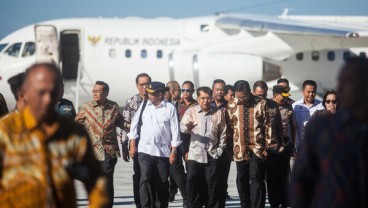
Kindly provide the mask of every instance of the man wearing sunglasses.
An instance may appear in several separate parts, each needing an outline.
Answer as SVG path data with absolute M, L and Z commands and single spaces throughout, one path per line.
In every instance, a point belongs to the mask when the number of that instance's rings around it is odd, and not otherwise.
M 189 144 L 190 136 L 189 134 L 185 134 L 181 133 L 181 138 L 183 143 L 181 148 L 178 148 L 178 160 L 176 160 L 174 164 L 171 165 L 170 170 L 170 175 L 173 182 L 170 186 L 170 202 L 174 201 L 177 190 L 175 190 L 176 186 L 178 187 L 182 195 L 183 199 L 183 206 L 186 207 L 187 205 L 187 201 L 186 180 L 186 175 L 184 169 L 183 163 L 181 158 L 184 156 L 184 160 L 188 151 L 188 150 L 182 147 L 188 147 L 186 144 Z M 198 103 L 193 97 L 193 93 L 195 92 L 194 88 L 194 84 L 190 81 L 186 81 L 182 83 L 181 94 L 182 98 L 174 103 L 176 107 L 180 122 L 183 117 L 187 109 L 198 104 Z M 177 94 L 173 94 L 174 98 L 177 97 Z M 176 88 L 177 89 L 178 85 Z
M 279 207 L 280 204 L 282 208 L 283 207 L 289 207 L 288 192 L 289 183 L 290 163 L 290 157 L 294 155 L 295 129 L 295 124 L 293 114 L 293 110 L 292 105 L 288 102 L 290 94 L 289 91 L 289 87 L 284 86 L 280 85 L 274 85 L 272 91 L 273 89 L 273 101 L 276 103 L 280 113 L 283 133 L 283 138 L 280 138 L 282 146 L 282 151 L 278 154 L 273 154 L 273 157 L 270 156 L 267 162 L 266 166 L 267 188 L 268 192 L 268 196 L 271 207 Z
M 194 85 L 191 81 L 187 81 L 183 82 L 181 90 L 182 94 L 181 99 L 178 104 L 177 109 L 178 109 L 179 119 L 181 120 L 185 112 L 188 108 L 198 104 L 198 102 L 194 99 L 193 98 L 193 93 L 195 92 Z

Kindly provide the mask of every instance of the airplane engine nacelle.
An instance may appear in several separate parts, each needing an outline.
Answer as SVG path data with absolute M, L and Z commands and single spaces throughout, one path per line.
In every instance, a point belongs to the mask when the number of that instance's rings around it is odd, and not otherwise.
M 256 81 L 260 80 L 269 81 L 281 77 L 280 67 L 263 61 L 262 57 L 243 54 L 215 53 L 193 53 L 175 52 L 169 63 L 171 74 L 171 79 L 176 80 L 180 83 L 186 80 L 190 80 L 194 82 L 196 88 L 200 86 L 207 86 L 211 87 L 214 79 L 223 79 L 228 84 L 232 85 L 238 80 L 247 80 L 251 85 Z

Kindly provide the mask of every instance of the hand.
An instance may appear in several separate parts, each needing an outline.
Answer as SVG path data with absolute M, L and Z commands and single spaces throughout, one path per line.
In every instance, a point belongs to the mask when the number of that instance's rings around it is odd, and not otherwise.
M 226 153 L 228 155 L 226 155 L 230 161 L 233 161 L 233 151 L 231 150 L 227 150 Z
M 264 160 L 268 158 L 268 152 L 267 151 L 263 151 L 262 154 Z
M 188 153 L 187 151 L 184 155 L 184 161 L 187 161 L 188 159 Z
M 130 157 L 129 154 L 130 154 L 129 151 L 127 144 L 122 144 L 122 147 L 123 159 L 125 162 L 129 162 Z
M 175 153 L 171 153 L 169 157 L 169 162 L 171 165 L 175 163 L 177 159 L 177 154 Z
M 190 131 L 196 126 L 198 125 L 193 123 L 195 122 L 191 121 L 187 124 L 186 125 L 187 129 Z
M 130 142 L 130 146 L 129 153 L 131 158 L 134 159 L 136 152 L 135 140 L 131 140 Z

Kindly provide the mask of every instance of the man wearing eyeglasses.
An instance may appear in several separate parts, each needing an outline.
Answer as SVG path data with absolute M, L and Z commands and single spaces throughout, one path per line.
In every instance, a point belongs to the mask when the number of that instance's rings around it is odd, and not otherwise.
M 124 161 L 129 162 L 129 157 L 128 142 L 129 140 L 127 135 L 129 132 L 132 120 L 138 109 L 144 100 L 148 100 L 148 96 L 147 87 L 151 81 L 151 77 L 146 73 L 138 74 L 135 80 L 136 86 L 138 93 L 126 101 L 125 107 L 122 114 L 124 118 L 125 124 L 125 128 L 122 132 L 122 145 L 123 157 Z M 133 168 L 134 172 L 133 176 L 133 183 L 134 201 L 137 208 L 140 208 L 139 184 L 140 178 L 140 169 L 138 159 L 138 157 L 133 157 Z M 136 143 L 136 147 L 139 145 Z
M 113 177 L 115 166 L 117 162 L 117 158 L 120 157 L 120 151 L 119 149 L 116 131 L 116 127 L 124 128 L 124 121 L 123 117 L 120 113 L 117 103 L 107 99 L 109 92 L 109 88 L 108 84 L 102 81 L 97 81 L 94 86 L 93 91 L 92 89 L 93 100 L 84 104 L 75 119 L 79 123 L 83 124 L 91 137 L 92 144 L 94 152 L 101 165 L 103 171 L 107 177 L 108 181 L 107 183 L 109 196 L 110 196 L 109 207 L 113 207 L 114 193 Z

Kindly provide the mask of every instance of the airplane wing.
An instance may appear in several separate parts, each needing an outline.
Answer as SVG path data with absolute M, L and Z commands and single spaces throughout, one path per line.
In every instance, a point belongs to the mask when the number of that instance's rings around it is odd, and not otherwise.
M 334 24 L 318 24 L 300 20 L 295 20 L 265 17 L 261 16 L 227 15 L 216 20 L 215 26 L 225 31 L 243 30 L 251 34 L 252 38 L 238 39 L 226 41 L 222 41 L 217 44 L 213 44 L 203 49 L 202 52 L 221 52 L 242 53 L 251 54 L 275 60 L 282 60 L 296 53 L 304 51 L 322 50 L 331 49 L 343 49 L 355 47 L 368 47 L 368 30 L 366 26 L 365 29 L 354 27 L 339 27 Z

